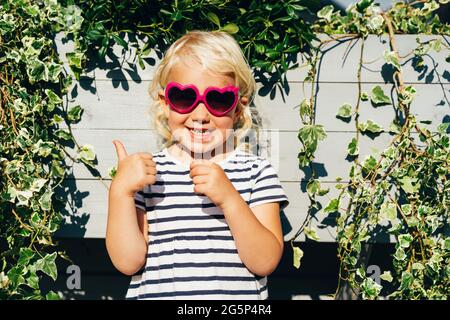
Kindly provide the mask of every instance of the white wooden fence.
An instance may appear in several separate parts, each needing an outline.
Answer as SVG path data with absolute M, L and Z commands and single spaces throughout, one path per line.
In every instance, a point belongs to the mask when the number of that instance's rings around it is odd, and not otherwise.
M 117 163 L 112 139 L 121 139 L 129 153 L 158 151 L 155 132 L 151 127 L 149 108 L 150 101 L 147 91 L 159 60 L 154 54 L 155 61 L 142 70 L 137 65 L 135 70 L 128 64 L 109 60 L 104 66 L 86 74 L 68 96 L 69 105 L 81 105 L 85 110 L 82 121 L 71 127 L 79 144 L 92 144 L 97 155 L 98 167 L 104 181 L 94 177 L 83 165 L 74 166 L 74 177 L 66 180 L 67 191 L 78 189 L 66 209 L 71 213 L 59 235 L 65 237 L 104 238 L 106 229 L 109 184 L 108 169 Z M 319 144 L 315 161 L 320 173 L 320 181 L 331 190 L 329 194 L 319 199 L 325 207 L 329 199 L 337 194 L 334 188 L 338 176 L 346 178 L 351 163 L 346 160 L 346 148 L 355 133 L 354 122 L 346 123 L 336 118 L 337 109 L 344 103 L 355 105 L 357 97 L 357 65 L 359 59 L 361 40 L 348 46 L 348 42 L 340 44 L 330 43 L 321 63 L 318 84 L 316 123 L 323 124 L 328 134 L 327 139 Z M 301 123 L 297 106 L 310 93 L 309 86 L 303 93 L 302 82 L 306 73 L 305 69 L 299 68 L 288 72 L 289 92 L 284 102 L 279 91 L 273 101 L 268 96 L 258 96 L 255 101 L 263 118 L 263 127 L 272 139 L 271 145 L 279 149 L 269 155 L 270 159 L 278 169 L 280 179 L 291 203 L 284 213 L 286 217 L 284 221 L 285 240 L 290 240 L 306 216 L 309 202 L 305 192 L 305 174 L 298 168 L 297 155 L 301 145 L 296 136 Z M 450 121 L 449 102 L 450 79 L 449 64 L 445 61 L 449 51 L 444 49 L 439 52 L 432 52 L 425 57 L 426 69 L 420 73 L 413 69 L 410 57 L 402 59 L 405 83 L 415 85 L 417 94 L 411 110 L 422 120 L 432 120 L 431 129 L 445 121 Z M 383 50 L 389 50 L 389 44 L 386 37 L 369 36 L 365 44 L 362 75 L 362 91 L 369 92 L 374 85 L 380 85 L 388 95 L 394 86 L 384 79 L 381 71 L 385 63 L 382 57 Z M 369 102 L 363 102 L 360 108 L 360 121 L 371 119 L 388 129 L 395 114 L 391 105 L 374 108 Z M 361 136 L 360 149 L 361 159 L 377 150 L 382 151 L 392 137 L 386 131 L 373 140 L 365 135 Z M 396 40 L 402 57 L 416 47 L 415 35 L 397 35 Z M 335 232 L 332 227 L 325 227 L 320 220 L 314 222 L 322 242 L 334 242 Z M 57 40 L 62 59 L 72 46 Z M 439 37 L 435 36 L 419 36 L 422 41 Z M 440 37 L 444 41 L 449 42 L 450 37 Z M 305 237 L 301 236 L 297 240 L 303 241 Z M 115 47 L 116 52 L 121 50 Z

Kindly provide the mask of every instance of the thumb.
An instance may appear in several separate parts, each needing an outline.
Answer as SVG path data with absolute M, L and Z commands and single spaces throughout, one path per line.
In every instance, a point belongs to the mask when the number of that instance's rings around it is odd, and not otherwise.
M 114 144 L 119 161 L 123 160 L 127 155 L 125 148 L 121 142 L 117 140 L 113 140 L 113 144 Z

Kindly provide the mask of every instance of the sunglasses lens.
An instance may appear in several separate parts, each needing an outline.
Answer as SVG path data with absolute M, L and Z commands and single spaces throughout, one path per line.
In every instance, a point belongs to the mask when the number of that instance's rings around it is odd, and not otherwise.
M 220 113 L 222 113 L 228 111 L 233 105 L 236 98 L 235 93 L 233 92 L 224 92 L 222 93 L 218 91 L 214 90 L 207 92 L 206 99 L 207 103 L 215 110 Z
M 171 87 L 168 93 L 168 97 L 170 101 L 176 108 L 180 110 L 187 109 L 193 105 L 196 100 L 196 93 L 193 89 L 189 88 L 182 90 L 176 87 Z

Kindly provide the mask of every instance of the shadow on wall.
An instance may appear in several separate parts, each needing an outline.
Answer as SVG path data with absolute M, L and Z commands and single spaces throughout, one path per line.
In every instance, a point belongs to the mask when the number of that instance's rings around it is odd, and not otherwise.
M 130 279 L 116 270 L 110 260 L 107 253 L 104 239 L 69 239 L 59 238 L 60 249 L 66 250 L 69 257 L 76 259 L 71 263 L 58 258 L 58 280 L 54 282 L 47 276 L 41 284 L 44 292 L 51 290 L 62 293 L 65 299 L 86 300 L 117 300 L 124 299 Z M 299 270 L 292 266 L 292 251 L 289 243 L 285 243 L 284 255 L 278 267 L 269 277 L 269 299 L 274 300 L 311 299 L 330 299 L 336 288 L 338 272 L 338 261 L 336 257 L 337 245 L 333 243 L 304 242 L 294 244 L 301 247 L 305 254 Z M 393 244 L 375 244 L 371 255 L 369 265 L 377 264 L 383 271 L 389 268 L 389 255 L 393 250 Z

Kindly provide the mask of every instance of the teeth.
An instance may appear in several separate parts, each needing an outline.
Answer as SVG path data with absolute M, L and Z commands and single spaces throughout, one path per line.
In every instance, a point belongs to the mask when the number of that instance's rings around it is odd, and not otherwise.
M 200 129 L 190 129 L 191 132 L 198 134 L 208 134 L 209 132 L 208 130 L 204 131 Z

